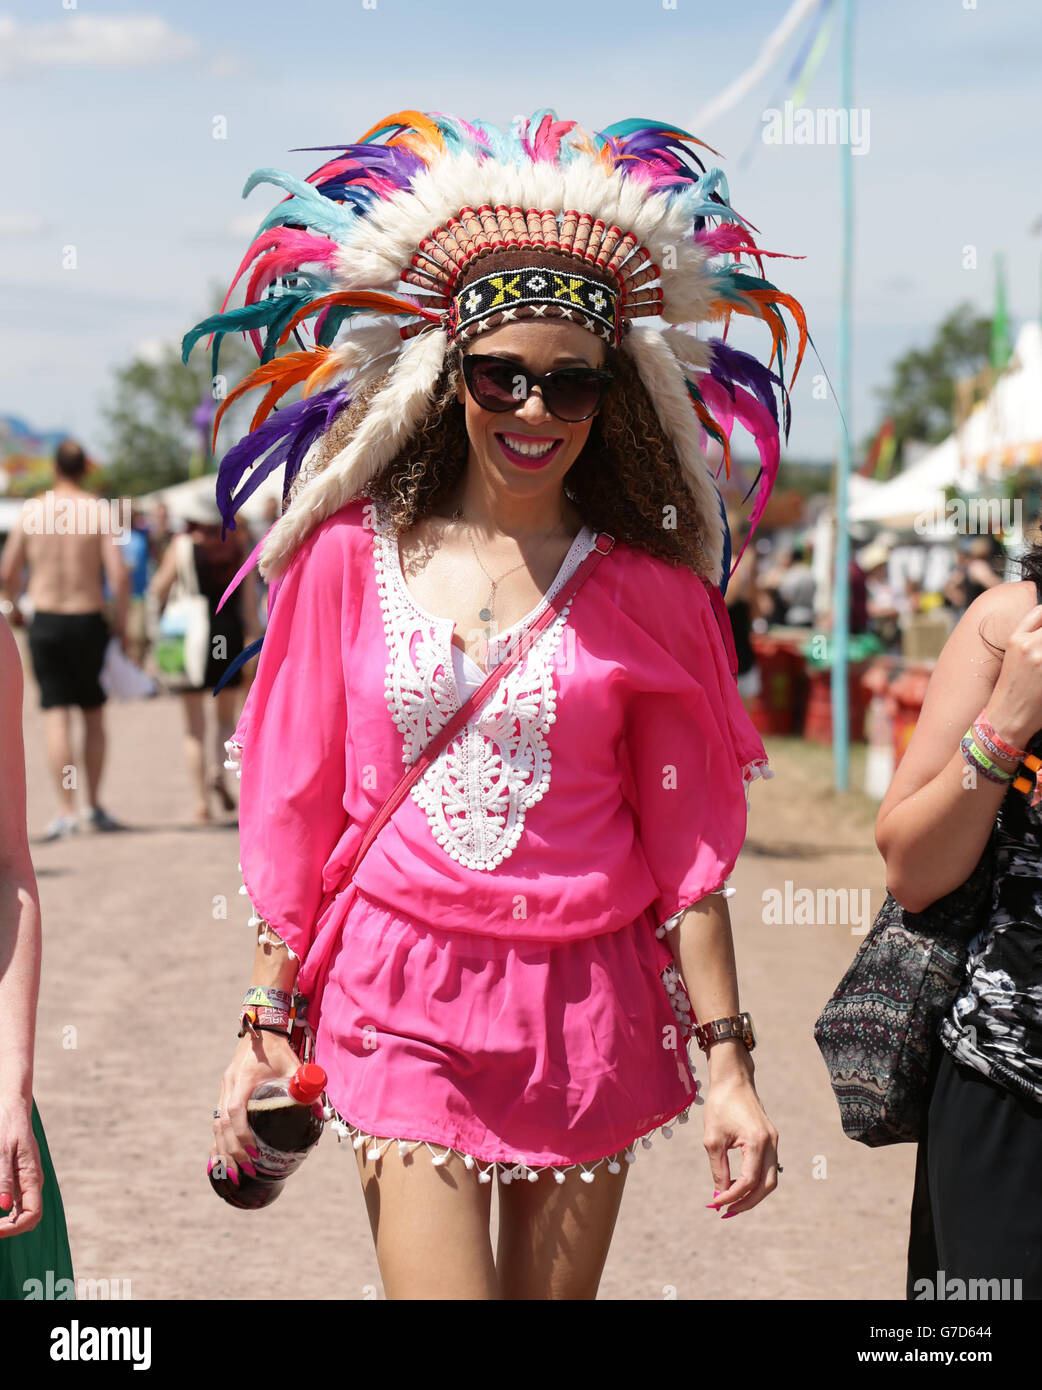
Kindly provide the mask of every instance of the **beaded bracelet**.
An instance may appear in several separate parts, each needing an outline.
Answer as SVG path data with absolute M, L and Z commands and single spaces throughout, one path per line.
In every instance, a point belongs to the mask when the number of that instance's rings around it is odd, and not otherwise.
M 1025 759 L 1029 754 L 1028 750 L 1014 747 L 1002 739 L 995 730 L 988 717 L 986 709 L 981 711 L 973 725 L 973 732 L 985 742 L 996 754 L 1009 760 L 1019 762 Z
M 1008 784 L 1014 780 L 1014 774 L 998 767 L 975 743 L 972 727 L 962 739 L 960 747 L 964 760 L 987 779 L 1000 784 Z

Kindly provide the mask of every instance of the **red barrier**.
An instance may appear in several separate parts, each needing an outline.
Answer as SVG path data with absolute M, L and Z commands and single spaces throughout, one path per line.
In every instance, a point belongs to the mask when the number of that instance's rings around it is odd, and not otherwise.
M 894 736 L 895 767 L 906 750 L 918 721 L 933 668 L 932 664 L 913 663 L 906 666 L 890 686 L 890 693 L 895 703 Z
M 809 694 L 803 734 L 808 740 L 824 744 L 831 744 L 833 735 L 831 700 L 831 684 L 832 674 L 830 668 L 818 668 L 809 671 Z M 849 738 L 851 742 L 863 741 L 868 694 L 863 685 L 863 678 L 870 663 L 863 660 L 848 665 L 848 708 Z
M 806 666 L 804 658 L 794 643 L 774 635 L 752 633 L 750 640 L 761 676 L 761 692 L 751 703 L 750 717 L 760 735 L 791 734 L 799 731 L 806 692 Z M 805 641 L 805 634 L 801 633 L 798 641 Z

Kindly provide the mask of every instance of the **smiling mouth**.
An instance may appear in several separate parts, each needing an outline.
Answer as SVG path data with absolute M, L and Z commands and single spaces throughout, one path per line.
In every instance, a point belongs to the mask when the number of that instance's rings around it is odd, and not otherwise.
M 545 461 L 552 456 L 563 442 L 563 439 L 549 439 L 502 433 L 495 436 L 508 457 L 532 463 Z

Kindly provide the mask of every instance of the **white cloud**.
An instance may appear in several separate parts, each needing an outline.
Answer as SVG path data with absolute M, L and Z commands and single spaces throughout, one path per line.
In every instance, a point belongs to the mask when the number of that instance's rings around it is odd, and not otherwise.
M 54 22 L 35 25 L 21 24 L 11 15 L 0 15 L 0 70 L 22 73 L 27 69 L 62 66 L 141 68 L 175 61 L 198 52 L 199 44 L 195 36 L 172 29 L 159 15 L 131 15 L 107 16 L 75 14 Z
M 208 76 L 218 79 L 231 79 L 250 75 L 251 65 L 244 57 L 227 54 L 215 56 L 207 65 L 206 72 Z
M 161 339 L 153 337 L 140 340 L 135 349 L 134 356 L 149 365 L 160 366 L 166 361 L 170 351 L 170 344 Z
M 43 221 L 38 215 L 27 212 L 0 212 L 0 238 L 18 238 L 34 236 L 42 232 L 44 225 Z

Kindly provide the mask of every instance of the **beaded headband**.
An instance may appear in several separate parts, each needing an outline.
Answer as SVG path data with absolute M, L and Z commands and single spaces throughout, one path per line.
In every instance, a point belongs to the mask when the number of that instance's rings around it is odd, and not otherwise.
M 266 181 L 285 194 L 262 222 L 218 313 L 197 324 L 183 339 L 184 360 L 202 335 L 213 334 L 213 374 L 224 334 L 238 330 L 251 337 L 261 365 L 223 399 L 214 419 L 214 436 L 229 406 L 249 389 L 265 388 L 249 431 L 221 460 L 215 495 L 228 528 L 237 511 L 271 471 L 284 467 L 283 512 L 250 558 L 269 582 L 277 580 L 314 527 L 358 496 L 401 452 L 429 415 L 450 347 L 516 319 L 568 318 L 629 355 L 674 452 L 699 522 L 692 549 L 699 574 L 723 588 L 729 541 L 723 504 L 704 451 L 705 441 L 718 442 L 730 478 L 730 436 L 736 420 L 753 436 L 761 464 L 743 550 L 767 503 L 779 465 L 781 426 L 788 432 L 789 404 L 783 366 L 790 338 L 780 309 L 786 309 L 799 329 L 793 380 L 808 338 L 800 303 L 763 278 L 762 257 L 745 220 L 731 208 L 723 173 L 703 165 L 692 147 L 708 148 L 685 130 L 635 117 L 593 132 L 544 109 L 506 129 L 441 113 L 405 110 L 386 117 L 352 145 L 338 147 L 307 180 L 272 168 L 256 171 L 243 193 Z M 724 332 L 732 313 L 758 318 L 770 330 L 771 352 L 766 364 L 717 337 L 699 337 L 698 325 L 722 320 Z M 338 415 L 373 381 L 379 384 L 343 447 L 329 458 L 321 446 Z M 249 268 L 243 306 L 229 309 L 230 294 Z M 282 398 L 299 384 L 302 398 L 285 405 Z M 309 319 L 313 344 L 299 337 Z
M 645 248 L 636 246 L 636 238 L 616 225 L 607 228 L 601 219 L 570 209 L 561 214 L 561 226 L 554 211 L 501 206 L 465 207 L 423 239 L 400 278 L 431 292 L 431 304 L 444 306 L 442 322 L 450 341 L 466 341 L 476 332 L 517 318 L 560 317 L 571 319 L 618 348 L 632 318 L 661 313 L 662 287 L 640 289 L 660 273 Z M 400 332 L 405 339 L 425 330 L 426 323 L 406 325 Z M 527 259 L 525 253 L 535 250 L 543 253 Z M 509 270 L 528 272 L 505 278 Z

